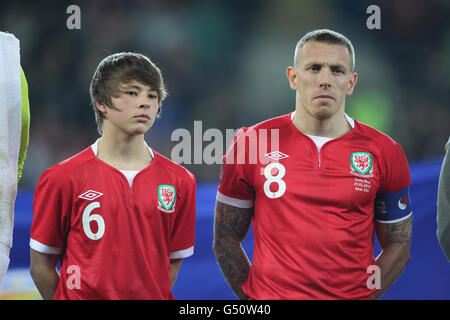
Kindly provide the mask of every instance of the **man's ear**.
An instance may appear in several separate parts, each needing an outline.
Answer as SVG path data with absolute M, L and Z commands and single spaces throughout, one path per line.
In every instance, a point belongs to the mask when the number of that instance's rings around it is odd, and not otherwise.
M 297 88 L 297 71 L 294 67 L 290 66 L 289 66 L 286 71 L 287 79 L 288 77 L 290 87 L 292 90 L 296 90 Z
M 352 93 L 357 81 L 357 73 L 353 73 L 349 81 L 349 85 L 348 87 L 347 94 L 349 97 Z

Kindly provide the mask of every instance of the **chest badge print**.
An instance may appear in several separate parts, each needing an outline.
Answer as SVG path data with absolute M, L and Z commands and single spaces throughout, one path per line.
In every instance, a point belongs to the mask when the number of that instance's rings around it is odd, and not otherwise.
M 164 212 L 168 213 L 172 213 L 175 211 L 176 193 L 175 187 L 174 187 L 170 185 L 159 185 L 158 188 L 158 209 Z
M 351 169 L 350 173 L 358 176 L 365 177 L 373 177 L 373 159 L 371 154 L 366 152 L 355 152 L 351 154 L 350 161 Z

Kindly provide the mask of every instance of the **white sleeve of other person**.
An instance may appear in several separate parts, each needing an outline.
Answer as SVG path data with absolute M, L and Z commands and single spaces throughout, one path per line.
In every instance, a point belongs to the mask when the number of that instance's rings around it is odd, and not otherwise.
M 0 283 L 1 283 L 9 265 L 9 252 L 12 245 L 12 237 L 14 217 L 14 205 L 17 192 L 17 183 L 18 163 L 21 132 L 21 88 L 20 53 L 19 40 L 9 33 L 0 32 Z

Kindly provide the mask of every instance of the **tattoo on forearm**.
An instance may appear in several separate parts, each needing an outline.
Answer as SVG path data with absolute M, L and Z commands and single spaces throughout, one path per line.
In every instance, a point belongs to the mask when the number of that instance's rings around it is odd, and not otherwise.
M 388 244 L 397 244 L 402 243 L 409 242 L 411 238 L 412 218 L 410 217 L 403 221 L 397 223 L 389 224 L 385 224 L 383 233 L 385 234 L 385 239 Z
M 243 209 L 234 207 L 217 202 L 216 209 L 214 231 L 214 251 L 219 265 L 227 281 L 234 292 L 239 298 L 243 299 L 248 298 L 241 289 L 241 287 L 248 277 L 250 268 L 250 263 L 240 243 L 245 237 L 249 229 L 253 213 L 253 209 Z
M 216 207 L 216 212 L 215 227 L 219 226 L 221 231 L 232 233 L 230 235 L 241 240 L 244 239 L 249 229 L 253 212 L 253 208 L 248 209 L 244 209 L 231 206 L 227 205 L 217 202 Z

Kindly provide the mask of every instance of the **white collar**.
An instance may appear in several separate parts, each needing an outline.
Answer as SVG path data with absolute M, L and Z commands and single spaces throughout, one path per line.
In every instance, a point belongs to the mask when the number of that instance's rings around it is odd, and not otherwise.
M 95 143 L 91 145 L 92 151 L 94 152 L 95 156 L 97 156 L 98 150 L 98 143 L 101 138 L 98 138 L 95 142 Z M 153 160 L 155 158 L 153 150 L 149 147 L 145 141 L 144 142 L 145 144 L 148 149 L 150 154 Z

